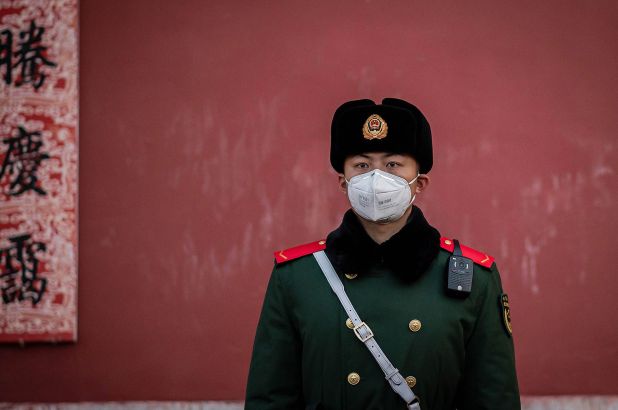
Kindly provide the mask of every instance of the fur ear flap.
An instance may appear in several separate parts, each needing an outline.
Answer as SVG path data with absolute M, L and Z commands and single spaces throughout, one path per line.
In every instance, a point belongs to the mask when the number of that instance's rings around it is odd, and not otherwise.
M 345 113 L 352 109 L 363 107 L 369 107 L 376 106 L 375 102 L 369 99 L 363 99 L 359 100 L 353 100 L 345 103 L 338 107 L 333 116 L 331 124 L 331 164 L 336 171 L 343 174 L 343 158 L 340 158 L 333 153 L 333 145 L 338 145 L 336 141 L 335 135 L 337 135 L 337 129 Z
M 420 166 L 419 173 L 426 174 L 431 170 L 433 163 L 432 140 L 430 126 L 426 118 L 416 106 L 404 100 L 393 98 L 383 98 L 382 104 L 406 109 L 412 111 L 416 119 L 417 128 L 416 132 L 420 135 L 428 135 L 430 138 L 421 138 L 417 139 L 417 151 L 423 154 L 423 163 L 418 162 Z

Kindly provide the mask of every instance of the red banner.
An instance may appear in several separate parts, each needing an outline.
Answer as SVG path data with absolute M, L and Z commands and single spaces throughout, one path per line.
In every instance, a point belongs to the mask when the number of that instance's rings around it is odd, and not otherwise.
M 53 341 L 76 341 L 77 330 L 77 179 L 78 79 L 77 28 L 78 10 L 76 0 L 18 1 L 0 0 L 0 342 Z

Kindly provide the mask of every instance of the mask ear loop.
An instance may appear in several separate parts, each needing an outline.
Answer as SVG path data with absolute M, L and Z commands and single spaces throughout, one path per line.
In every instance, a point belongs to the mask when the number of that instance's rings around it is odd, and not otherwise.
M 414 193 L 410 202 L 408 205 L 408 208 L 413 203 L 416 196 L 416 193 Z M 416 181 L 420 175 L 420 173 L 417 173 L 417 175 L 412 181 L 407 184 L 410 185 Z

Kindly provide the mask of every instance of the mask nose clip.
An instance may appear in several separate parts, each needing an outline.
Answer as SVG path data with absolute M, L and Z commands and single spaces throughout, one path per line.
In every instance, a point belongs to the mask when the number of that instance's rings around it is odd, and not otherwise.
M 367 177 L 371 177 L 375 175 L 377 170 L 375 169 L 366 173 L 360 174 L 353 177 L 349 180 L 344 176 L 344 178 L 345 182 L 349 185 L 352 178 L 363 176 Z M 421 174 L 417 172 L 417 176 L 411 181 L 407 184 L 409 185 L 413 184 L 418 178 L 420 175 Z M 378 174 L 377 175 L 383 176 L 385 175 Z

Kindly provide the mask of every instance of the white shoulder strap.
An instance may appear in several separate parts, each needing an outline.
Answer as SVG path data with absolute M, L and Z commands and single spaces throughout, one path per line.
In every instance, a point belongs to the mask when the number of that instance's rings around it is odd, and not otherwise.
M 409 410 L 420 410 L 420 405 L 417 398 L 412 391 L 405 380 L 396 368 L 390 362 L 375 340 L 374 334 L 366 323 L 362 321 L 345 292 L 343 284 L 338 276 L 331 263 L 324 251 L 318 251 L 313 254 L 331 287 L 354 325 L 353 331 L 359 340 L 364 343 L 379 365 L 392 389 L 406 402 Z

